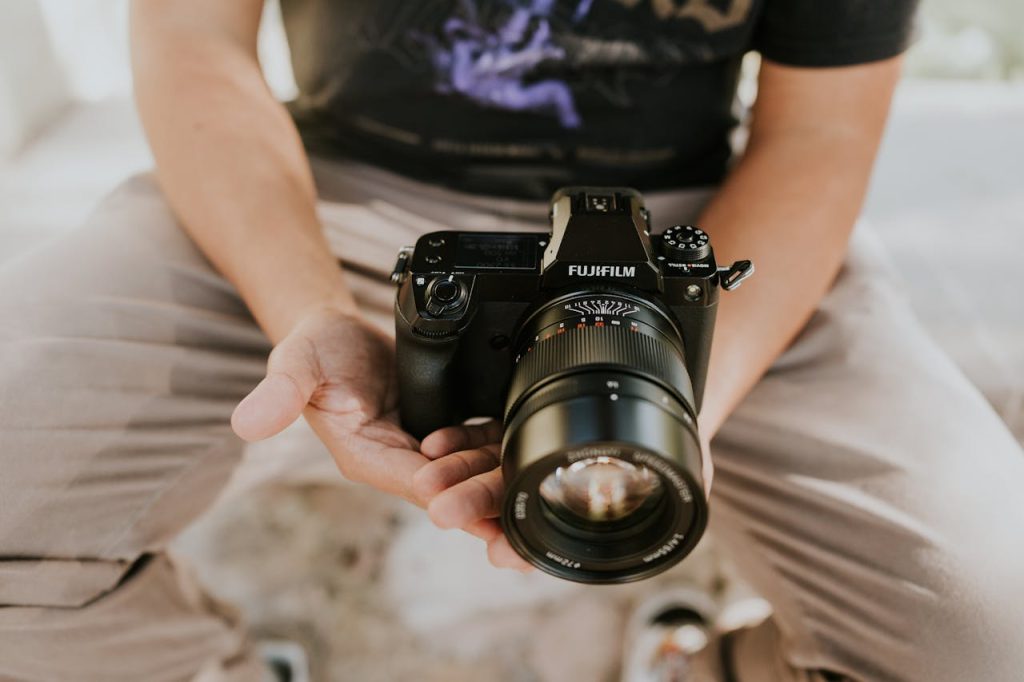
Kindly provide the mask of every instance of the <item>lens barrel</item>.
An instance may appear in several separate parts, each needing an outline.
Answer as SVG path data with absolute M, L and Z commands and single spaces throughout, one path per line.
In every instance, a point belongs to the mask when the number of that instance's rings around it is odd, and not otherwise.
M 617 583 L 641 579 L 665 570 L 688 554 L 702 535 L 707 518 L 692 390 L 685 364 L 681 336 L 661 304 L 623 290 L 575 292 L 558 297 L 541 306 L 523 323 L 516 342 L 517 357 L 507 402 L 502 461 L 506 492 L 501 521 L 513 548 L 530 563 L 561 578 L 588 583 Z

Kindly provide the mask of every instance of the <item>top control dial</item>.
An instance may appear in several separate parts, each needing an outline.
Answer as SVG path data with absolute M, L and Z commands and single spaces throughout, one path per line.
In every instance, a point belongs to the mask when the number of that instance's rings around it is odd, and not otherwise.
M 669 228 L 664 232 L 662 242 L 666 256 L 674 260 L 695 261 L 707 257 L 710 253 L 710 248 L 708 235 L 697 227 L 689 225 L 677 225 Z

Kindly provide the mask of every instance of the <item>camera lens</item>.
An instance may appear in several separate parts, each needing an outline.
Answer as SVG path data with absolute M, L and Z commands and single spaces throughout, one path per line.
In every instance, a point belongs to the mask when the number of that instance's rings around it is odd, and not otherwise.
M 609 457 L 593 457 L 575 462 L 567 466 L 559 466 L 541 482 L 539 492 L 543 500 L 554 512 L 571 521 L 577 519 L 587 522 L 616 521 L 629 517 L 645 503 L 661 493 L 661 484 L 657 474 L 645 466 L 637 466 L 626 461 Z
M 639 579 L 661 572 L 687 555 L 699 541 L 707 519 L 692 387 L 686 369 L 683 340 L 669 313 L 656 301 L 618 289 L 568 293 L 541 304 L 521 325 L 513 345 L 516 360 L 506 406 L 502 462 L 506 491 L 501 522 L 515 551 L 536 566 L 559 577 L 586 583 L 616 583 Z

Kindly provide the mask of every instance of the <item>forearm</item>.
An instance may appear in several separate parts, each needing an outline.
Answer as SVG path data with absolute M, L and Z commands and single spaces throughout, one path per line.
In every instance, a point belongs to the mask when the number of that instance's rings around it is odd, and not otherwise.
M 711 437 L 752 387 L 799 332 L 827 292 L 843 260 L 849 234 L 859 214 L 887 112 L 889 95 L 898 70 L 893 69 L 882 89 L 882 101 L 875 102 L 856 126 L 826 119 L 803 125 L 801 116 L 783 111 L 797 100 L 783 90 L 762 105 L 760 127 L 756 120 L 748 150 L 699 221 L 710 234 L 721 262 L 747 257 L 754 261 L 758 274 L 740 289 L 723 297 L 719 310 L 701 418 L 702 433 Z M 775 121 L 790 121 L 796 124 L 774 125 Z M 774 86 L 768 73 L 768 87 Z
M 197 32 L 191 24 L 182 26 L 137 6 L 133 13 L 133 59 L 138 107 L 156 160 L 158 180 L 185 229 L 216 267 L 234 284 L 264 330 L 275 342 L 287 334 L 306 310 L 327 306 L 354 311 L 355 305 L 323 237 L 315 210 L 315 188 L 299 136 L 288 114 L 267 89 L 255 56 L 255 47 L 215 32 Z
M 700 425 L 710 437 L 803 326 L 827 290 L 841 262 L 849 231 L 855 221 L 863 186 L 842 169 L 800 140 L 750 150 L 698 222 L 712 235 L 718 257 L 725 263 L 738 258 L 751 258 L 758 274 L 742 287 L 721 297 Z

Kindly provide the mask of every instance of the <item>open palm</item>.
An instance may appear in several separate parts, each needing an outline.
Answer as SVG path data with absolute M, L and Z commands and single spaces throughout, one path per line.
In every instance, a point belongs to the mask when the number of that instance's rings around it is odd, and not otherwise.
M 231 424 L 238 435 L 249 441 L 261 440 L 279 432 L 303 415 L 328 448 L 344 477 L 402 497 L 420 506 L 430 505 L 431 517 L 442 527 L 461 528 L 488 542 L 488 554 L 495 565 L 519 568 L 528 567 L 509 546 L 492 514 L 480 514 L 483 495 L 501 495 L 496 442 L 499 435 L 494 424 L 446 427 L 424 439 L 423 446 L 398 426 L 397 399 L 393 340 L 360 318 L 334 310 L 322 310 L 307 317 L 271 352 L 265 379 L 236 407 Z M 476 475 L 491 471 L 484 490 Z M 465 485 L 453 485 L 469 477 Z

